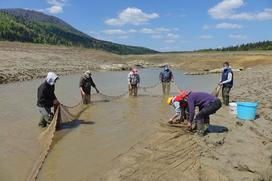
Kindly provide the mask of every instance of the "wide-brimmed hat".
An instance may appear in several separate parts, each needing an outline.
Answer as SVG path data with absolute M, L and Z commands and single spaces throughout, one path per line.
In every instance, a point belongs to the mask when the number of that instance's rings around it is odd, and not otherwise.
M 88 70 L 84 73 L 84 77 L 88 78 L 91 77 L 92 74 L 90 70 Z

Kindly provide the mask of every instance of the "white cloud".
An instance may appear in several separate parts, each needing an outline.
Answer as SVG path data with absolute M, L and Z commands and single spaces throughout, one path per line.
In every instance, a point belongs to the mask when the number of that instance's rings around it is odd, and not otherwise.
M 138 31 L 134 29 L 130 29 L 129 28 L 128 33 L 137 33 Z
M 118 17 L 116 18 L 109 19 L 105 21 L 106 24 L 116 26 L 121 26 L 126 24 L 139 25 L 147 23 L 149 20 L 154 19 L 159 17 L 160 16 L 156 13 L 153 13 L 149 14 L 144 12 L 140 9 L 136 8 L 132 8 L 128 7 L 128 8 L 119 13 Z
M 165 38 L 164 42 L 167 43 L 176 43 L 180 36 L 176 34 L 170 33 L 168 33 Z
M 238 24 L 227 23 L 223 22 L 224 23 L 220 23 L 215 25 L 208 25 L 206 24 L 201 28 L 205 30 L 212 29 L 239 29 L 243 28 L 243 26 Z
M 211 39 L 214 37 L 210 35 L 202 35 L 198 37 L 201 39 L 207 39 L 205 40 Z
M 62 6 L 58 6 L 54 5 L 54 6 L 49 7 L 51 8 L 47 8 L 47 11 L 52 14 L 56 14 L 64 12 L 63 11 L 63 10 Z
M 66 0 L 47 0 L 47 3 L 52 5 L 59 6 L 64 6 L 66 2 Z
M 223 0 L 223 1 L 219 3 L 215 6 L 209 9 L 208 12 L 211 17 L 215 19 L 226 19 L 245 20 L 272 20 L 272 10 L 271 8 L 267 8 L 262 11 L 257 13 L 247 12 L 242 12 L 240 13 L 236 12 L 237 9 L 245 5 L 244 0 Z
M 126 31 L 119 29 L 111 29 L 102 31 L 104 33 L 108 35 L 125 35 L 128 33 Z
M 162 39 L 164 37 L 161 35 L 152 35 L 151 38 L 156 39 Z
M 175 43 L 177 42 L 175 41 L 177 40 L 167 39 L 163 41 L 166 43 L 170 43 L 168 44 Z
M 160 34 L 170 32 L 171 30 L 167 28 L 163 27 L 158 27 L 160 28 L 152 28 L 154 29 L 150 28 L 142 28 L 139 32 L 147 34 Z
M 147 34 L 153 34 L 156 32 L 152 29 L 150 28 L 143 28 L 139 31 L 142 33 Z
M 236 39 L 247 39 L 247 36 L 246 35 L 236 34 L 233 34 L 229 35 L 229 38 Z
M 178 39 L 180 36 L 176 34 L 170 33 L 168 33 L 167 36 L 167 38 L 172 39 Z
M 201 28 L 205 30 L 213 28 L 209 25 L 205 25 Z
M 261 12 L 256 15 L 257 19 L 262 20 L 272 20 L 272 8 L 267 8 L 262 12 Z
M 220 29 L 239 29 L 243 28 L 243 26 L 238 24 L 224 23 L 220 23 L 216 25 L 215 28 Z
M 63 7 L 66 5 L 66 1 L 68 0 L 47 0 L 47 3 L 51 5 L 52 6 L 46 9 L 49 13 L 54 14 L 62 13 L 63 11 Z

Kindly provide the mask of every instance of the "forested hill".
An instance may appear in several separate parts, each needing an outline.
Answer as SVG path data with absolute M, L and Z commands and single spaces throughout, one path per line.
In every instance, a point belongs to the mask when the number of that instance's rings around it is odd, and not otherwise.
M 255 51 L 262 50 L 272 50 L 272 41 L 260 41 L 262 42 L 258 42 L 243 44 L 235 46 L 231 46 L 222 48 L 212 49 L 208 49 L 198 50 L 201 51 L 252 51 L 257 50 Z
M 106 41 L 98 40 L 87 35 L 79 31 L 67 23 L 56 17 L 47 15 L 37 11 L 21 9 L 0 9 L 0 41 L 12 41 L 25 42 L 57 45 L 74 46 L 81 47 L 98 49 L 114 53 L 121 54 L 144 54 L 157 53 L 157 51 L 142 47 L 122 45 Z

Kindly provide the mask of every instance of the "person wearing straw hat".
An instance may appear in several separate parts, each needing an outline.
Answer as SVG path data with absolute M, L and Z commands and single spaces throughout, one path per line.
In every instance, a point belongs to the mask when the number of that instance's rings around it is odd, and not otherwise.
M 172 116 L 168 122 L 170 124 L 175 124 L 179 123 L 184 122 L 184 121 L 187 117 L 186 116 L 186 110 L 187 112 L 189 111 L 185 109 L 189 106 L 186 104 L 188 104 L 186 100 L 183 99 L 190 93 L 186 91 L 181 91 L 180 95 L 176 96 L 170 96 L 167 100 L 167 104 L 173 106 L 175 110 L 175 114 Z
M 55 112 L 57 107 L 59 104 L 59 102 L 56 97 L 54 92 L 55 88 L 55 85 L 56 81 L 60 78 L 53 72 L 49 72 L 47 75 L 46 79 L 39 87 L 37 93 L 37 103 L 38 109 L 41 115 L 41 117 L 40 121 L 38 125 L 41 127 L 45 127 L 50 124 L 53 118 L 53 112 L 52 114 L 51 109 L 54 105 L 54 112 Z
M 233 70 L 232 72 L 230 65 L 229 67 L 229 62 L 224 62 L 223 65 L 223 70 L 221 80 L 219 84 L 222 88 L 222 97 L 224 105 L 228 106 L 229 104 L 229 97 L 230 91 L 233 86 Z
M 91 76 L 92 76 L 92 75 L 90 70 L 87 70 L 80 79 L 79 88 L 80 86 L 80 91 L 82 98 L 82 99 L 83 104 L 89 104 L 91 100 L 91 87 L 94 87 L 95 88 L 97 93 L 99 93 L 99 91 L 96 86 Z
M 161 72 L 159 78 L 160 76 L 160 80 L 162 84 L 162 87 L 163 95 L 169 95 L 170 92 L 171 82 L 172 81 L 174 80 L 173 74 L 171 70 L 170 70 L 168 65 L 166 65 L 163 67 L 163 71 Z
M 138 70 L 136 68 L 132 68 L 130 73 L 128 75 L 128 82 L 129 96 L 137 96 L 139 84 L 140 82 L 140 77 L 138 73 Z

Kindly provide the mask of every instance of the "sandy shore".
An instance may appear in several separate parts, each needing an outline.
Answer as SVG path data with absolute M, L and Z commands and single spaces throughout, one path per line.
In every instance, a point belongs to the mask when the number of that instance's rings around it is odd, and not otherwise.
M 254 68 L 261 63 L 263 65 L 272 65 L 272 51 L 260 52 L 247 52 L 215 53 L 169 53 L 149 55 L 136 55 L 122 56 L 102 51 L 89 49 L 58 46 L 39 45 L 35 44 L 22 43 L 0 42 L 0 84 L 18 81 L 30 80 L 44 77 L 48 71 L 53 71 L 60 75 L 64 75 L 84 72 L 86 69 L 97 70 L 127 70 L 132 66 L 136 65 L 142 67 L 158 67 L 167 63 L 174 68 L 181 69 L 189 72 L 189 74 L 198 74 L 217 73 L 220 69 L 223 61 L 230 61 L 233 68 L 238 69 Z
M 233 180 L 237 181 L 246 180 L 272 180 L 272 119 L 271 115 L 272 111 L 271 88 L 272 66 L 268 66 L 257 70 L 248 70 L 235 75 L 236 78 L 235 85 L 231 94 L 232 101 L 260 101 L 260 107 L 258 111 L 258 118 L 254 121 L 240 121 L 236 118 L 228 113 L 228 108 L 224 107 L 211 118 L 211 133 L 202 138 L 187 132 L 184 126 L 178 127 L 171 127 L 162 120 L 158 127 L 157 131 L 148 139 L 143 140 L 115 159 L 112 163 L 112 167 L 103 180 L 149 180 L 184 180 L 188 181 Z M 222 129 L 227 127 L 228 131 L 220 133 Z

